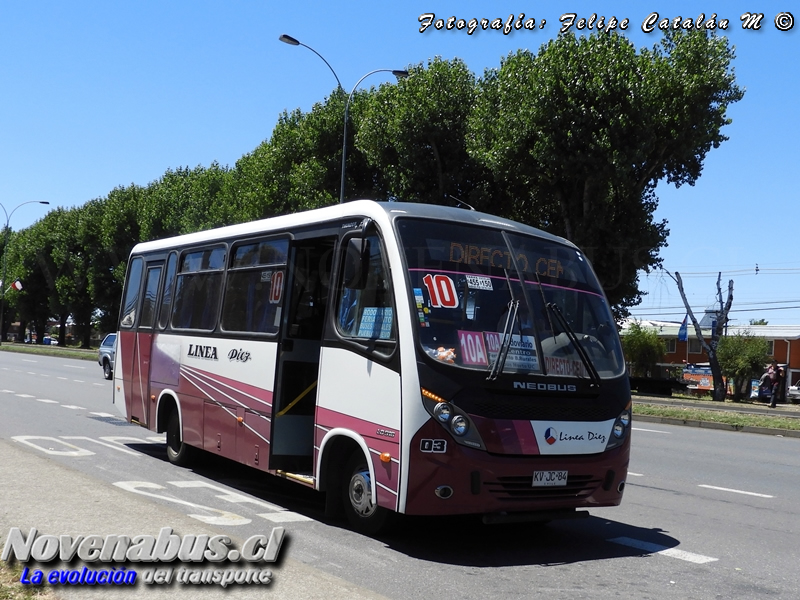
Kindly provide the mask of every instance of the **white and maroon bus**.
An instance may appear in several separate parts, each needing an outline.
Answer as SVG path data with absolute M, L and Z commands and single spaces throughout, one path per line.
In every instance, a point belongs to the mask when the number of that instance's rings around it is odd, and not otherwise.
M 588 514 L 575 509 L 620 504 L 629 462 L 631 407 L 629 384 L 617 331 L 608 303 L 586 257 L 568 241 L 515 222 L 469 210 L 429 205 L 356 201 L 320 209 L 139 244 L 132 249 L 121 306 L 113 399 L 129 421 L 166 435 L 169 461 L 184 465 L 202 449 L 326 492 L 327 510 L 345 512 L 353 528 L 376 533 L 398 512 L 411 515 L 482 514 L 485 522 L 547 520 Z

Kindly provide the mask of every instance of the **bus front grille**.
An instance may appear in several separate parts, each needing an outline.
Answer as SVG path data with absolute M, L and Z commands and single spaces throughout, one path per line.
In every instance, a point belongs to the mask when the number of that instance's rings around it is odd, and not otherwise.
M 526 476 L 514 476 L 500 477 L 493 481 L 485 481 L 484 485 L 486 489 L 500 500 L 511 501 L 550 500 L 583 498 L 592 494 L 602 483 L 601 479 L 586 475 L 569 476 L 565 486 L 536 487 L 532 486 L 532 475 Z

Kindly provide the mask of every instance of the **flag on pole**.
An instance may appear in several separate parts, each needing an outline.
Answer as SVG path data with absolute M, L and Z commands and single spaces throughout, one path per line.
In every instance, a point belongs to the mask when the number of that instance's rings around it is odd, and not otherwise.
M 680 326 L 678 334 L 678 341 L 688 341 L 688 327 L 687 323 L 688 317 L 688 313 L 684 318 L 683 322 Z
M 23 287 L 22 283 L 18 280 L 15 280 L 11 285 L 15 290 L 20 291 L 24 288 Z

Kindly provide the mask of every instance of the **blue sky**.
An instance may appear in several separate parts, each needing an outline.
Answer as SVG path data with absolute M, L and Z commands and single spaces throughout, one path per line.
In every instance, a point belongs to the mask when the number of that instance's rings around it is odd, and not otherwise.
M 398 69 L 436 57 L 463 59 L 476 75 L 499 64 L 502 57 L 523 47 L 533 51 L 557 34 L 563 13 L 630 19 L 626 34 L 637 47 L 656 45 L 660 34 L 642 32 L 642 22 L 653 12 L 664 18 L 709 16 L 730 20 L 726 34 L 736 48 L 735 73 L 746 97 L 728 111 L 734 122 L 723 131 L 731 139 L 708 155 L 702 177 L 694 187 L 658 186 L 658 217 L 669 220 L 669 247 L 661 251 L 666 269 L 683 272 L 690 302 L 698 313 L 715 301 L 717 271 L 723 271 L 723 290 L 734 279 L 734 320 L 746 324 L 750 318 L 766 318 L 770 324 L 800 324 L 800 212 L 797 208 L 797 141 L 800 137 L 800 24 L 784 33 L 773 24 L 776 14 L 792 9 L 794 3 L 757 0 L 723 3 L 642 1 L 484 2 L 269 2 L 265 0 L 184 0 L 117 3 L 75 0 L 71 2 L 0 0 L 0 202 L 9 210 L 23 202 L 42 199 L 67 208 L 103 196 L 118 185 L 150 183 L 171 168 L 217 163 L 230 165 L 270 136 L 281 110 L 308 109 L 331 93 L 337 83 L 324 63 L 308 49 L 279 43 L 278 36 L 286 32 L 324 55 L 348 91 L 366 73 L 377 68 Z M 496 31 L 420 30 L 419 15 L 433 12 L 437 17 L 504 19 L 523 12 L 545 25 L 533 31 Z M 682 319 L 684 311 L 674 283 L 663 275 L 642 276 L 642 289 L 650 293 L 634 313 L 645 318 Z M 14 212 L 11 228 L 20 229 L 42 217 L 47 207 L 31 203 Z M 761 31 L 742 30 L 740 16 L 753 11 L 764 14 Z M 378 73 L 363 82 L 362 88 L 392 79 Z

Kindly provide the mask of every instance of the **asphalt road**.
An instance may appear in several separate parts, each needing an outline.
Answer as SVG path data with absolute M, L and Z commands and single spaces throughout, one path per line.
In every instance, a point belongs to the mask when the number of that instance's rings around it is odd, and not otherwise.
M 223 532 L 241 544 L 248 537 L 282 526 L 288 532 L 270 591 L 274 597 L 519 598 L 577 599 L 582 598 L 800 598 L 798 503 L 800 499 L 800 439 L 634 422 L 631 470 L 622 507 L 592 510 L 588 519 L 537 526 L 485 526 L 469 518 L 406 519 L 398 532 L 378 539 L 363 537 L 323 518 L 322 498 L 312 491 L 211 457 L 197 470 L 178 468 L 166 462 L 162 436 L 120 421 L 110 403 L 111 387 L 95 363 L 0 353 L 0 535 L 4 539 L 11 525 L 34 526 L 49 534 L 73 533 L 155 534 L 161 526 L 172 526 L 178 533 Z M 264 591 L 243 585 L 236 596 Z M 190 593 L 189 586 L 172 586 L 170 593 Z M 154 586 L 145 587 L 143 597 L 153 598 Z M 80 595 L 88 590 L 73 587 L 68 593 Z

